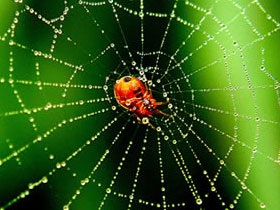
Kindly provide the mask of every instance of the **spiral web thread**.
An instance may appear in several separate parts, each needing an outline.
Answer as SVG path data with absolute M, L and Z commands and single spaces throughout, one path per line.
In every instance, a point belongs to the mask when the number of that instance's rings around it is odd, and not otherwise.
M 73 179 L 75 189 L 60 208 L 67 210 L 71 208 L 89 185 L 93 185 L 103 194 L 96 208 L 105 210 L 111 196 L 118 200 L 126 200 L 126 209 L 143 208 L 156 208 L 163 209 L 188 207 L 193 202 L 198 210 L 213 194 L 216 199 L 216 206 L 233 209 L 238 206 L 244 196 L 260 208 L 274 208 L 271 204 L 266 202 L 256 191 L 249 179 L 257 157 L 275 166 L 279 174 L 280 148 L 276 145 L 277 153 L 264 151 L 259 147 L 260 141 L 270 141 L 260 134 L 260 129 L 267 126 L 279 130 L 280 121 L 279 117 L 280 99 L 278 78 L 266 66 L 266 48 L 261 44 L 275 35 L 279 36 L 280 24 L 258 0 L 251 1 L 246 3 L 233 0 L 224 0 L 209 1 L 206 5 L 201 1 L 173 1 L 167 12 L 154 12 L 146 9 L 146 1 L 122 1 L 112 0 L 96 2 L 80 1 L 64 1 L 64 12 L 56 18 L 49 19 L 27 3 L 20 0 L 15 0 L 12 4 L 16 8 L 12 22 L 7 31 L 0 36 L 1 45 L 8 49 L 8 69 L 0 70 L 9 72 L 0 79 L 1 87 L 6 87 L 19 106 L 15 108 L 1 113 L 1 119 L 24 119 L 29 123 L 35 138 L 27 140 L 24 144 L 17 139 L 1 139 L 9 148 L 8 154 L 0 157 L 0 170 L 8 170 L 3 167 L 16 161 L 16 167 L 21 167 L 26 163 L 22 160 L 27 152 L 42 150 L 42 154 L 47 158 L 51 165 L 50 170 L 44 169 L 44 175 L 35 180 L 31 177 L 24 190 L 14 192 L 8 201 L 1 201 L 2 209 L 11 207 L 32 195 L 33 191 L 43 185 L 51 185 L 51 180 L 56 179 L 61 170 L 65 170 Z M 160 98 L 171 102 L 162 109 L 171 117 L 154 116 L 149 120 L 157 130 L 139 124 L 134 117 L 117 104 L 112 93 L 115 80 L 125 75 L 136 75 L 148 84 Z M 92 118 L 101 119 L 108 113 L 115 114 L 107 122 L 88 139 L 82 139 L 82 143 L 63 158 L 57 159 L 48 147 L 48 138 L 65 127 L 70 126 L 74 129 L 76 122 Z M 94 56 L 86 49 L 82 49 L 81 44 L 64 31 L 64 25 L 68 20 L 68 16 L 78 8 L 81 16 L 89 18 L 98 36 L 107 41 Z M 17 40 L 17 27 L 23 20 L 22 15 L 26 15 L 50 28 L 52 40 L 48 50 L 43 51 Z M 145 158 L 152 140 L 157 159 L 158 169 L 157 179 L 159 183 L 159 192 L 161 200 L 147 200 L 137 191 L 138 183 L 146 180 L 140 175 L 144 172 Z M 95 152 L 94 144 L 104 135 L 110 133 L 114 126 L 118 126 L 118 131 L 114 131 L 105 150 L 94 163 L 89 163 L 91 170 L 85 174 L 81 174 L 69 165 L 88 148 Z M 91 84 L 80 83 L 75 79 L 91 69 L 86 65 L 105 62 L 104 57 L 109 54 L 113 60 L 117 60 L 117 65 L 108 71 L 102 82 Z M 94 111 L 83 110 L 81 114 L 63 119 L 46 129 L 41 129 L 39 113 L 47 113 L 53 110 L 61 110 L 73 107 L 88 107 L 92 105 Z M 184 201 L 169 199 L 169 188 L 172 183 L 166 180 L 170 171 L 165 162 L 165 153 L 169 154 L 177 171 L 173 173 L 184 181 L 180 187 L 191 194 Z M 50 87 L 60 93 L 59 100 L 49 101 L 41 106 L 27 104 L 21 94 L 25 86 L 37 89 L 39 94 Z M 146 31 L 145 22 L 147 17 L 153 19 L 156 24 L 158 20 L 165 19 L 164 31 L 158 39 L 160 44 L 156 51 L 146 51 Z M 111 154 L 114 146 L 125 138 L 131 139 L 119 153 L 120 158 L 116 165 L 112 165 L 114 173 L 106 184 L 94 175 L 105 166 L 104 162 L 112 160 Z M 134 145 L 141 145 L 138 153 L 133 153 L 137 158 L 137 162 L 128 166 L 134 173 L 129 192 L 125 193 L 114 188 L 120 177 L 122 169 L 128 162 Z M 220 65 L 226 85 L 222 87 L 207 87 L 195 85 L 195 81 L 203 71 L 209 74 L 216 65 Z M 63 66 L 70 74 L 61 82 L 50 82 L 42 73 L 41 60 Z M 114 20 L 113 24 L 119 31 L 122 42 L 118 43 L 113 42 L 112 35 L 105 30 L 103 20 L 96 17 L 95 12 L 104 7 L 113 14 Z M 197 68 L 189 69 L 183 66 L 212 43 L 216 47 L 217 57 Z M 259 103 L 258 90 L 273 92 L 277 105 L 271 108 L 275 115 L 275 119 L 265 118 Z M 79 49 L 84 53 L 85 62 L 61 58 L 55 54 L 57 45 L 61 45 L 60 38 L 65 40 L 65 45 Z M 23 70 L 36 76 L 31 79 L 22 79 L 17 76 L 18 67 L 13 65 L 21 53 L 25 53 L 34 58 L 33 69 Z M 140 45 L 140 50 L 134 50 L 128 41 L 132 38 L 127 35 L 123 17 L 137 19 L 140 33 L 136 40 Z M 238 20 L 242 21 L 254 36 L 247 42 L 238 41 L 229 27 Z M 230 164 L 230 158 L 240 147 L 249 154 L 245 170 L 241 173 Z M 214 102 L 200 102 L 196 97 L 208 97 L 207 94 L 219 95 L 222 91 L 229 96 L 231 107 L 216 107 Z M 165 49 L 166 42 L 171 41 L 170 35 L 175 24 L 180 28 L 188 29 L 187 35 L 183 37 L 178 35 L 179 45 L 172 50 Z M 225 131 L 221 124 L 215 125 L 210 117 L 205 119 L 202 112 L 222 116 L 229 116 L 231 120 L 231 131 Z M 215 8 L 225 3 L 231 6 L 236 13 L 225 21 L 220 19 Z M 255 21 L 249 14 L 251 9 L 260 13 L 271 26 L 270 30 L 265 31 L 257 26 Z M 245 83 L 236 84 L 233 78 L 232 57 L 237 57 L 242 67 L 237 71 L 245 77 Z M 247 91 L 252 107 L 248 114 L 240 111 L 238 94 Z M 259 64 L 259 69 L 252 69 L 246 60 L 247 50 L 256 47 L 260 59 L 255 62 Z M 231 180 L 236 189 L 233 197 L 228 198 L 221 182 L 226 173 L 230 176 L 225 179 Z M 242 123 L 253 123 L 254 136 L 247 141 L 239 132 Z M 200 14 L 200 19 L 193 22 L 180 16 L 179 10 L 189 9 Z M 134 123 L 135 134 L 141 125 L 144 133 L 140 140 L 134 141 L 133 136 L 123 137 Z M 76 89 L 83 91 L 91 91 L 92 98 L 88 99 L 71 97 L 71 91 Z M 184 49 L 198 33 L 200 36 L 199 45 L 189 52 Z M 219 144 L 225 144 L 224 152 L 219 151 L 213 143 L 213 135 L 221 137 Z M 204 150 L 214 166 L 211 172 L 199 151 Z M 257 83 L 251 78 L 256 70 L 266 82 Z M 205 28 L 205 24 L 209 19 L 217 30 L 209 32 Z M 152 66 L 145 66 L 145 60 L 150 58 L 154 61 Z M 221 34 L 227 37 L 228 45 L 218 38 Z M 204 130 L 211 130 L 212 136 L 208 137 L 202 134 Z M 189 157 L 193 159 L 196 169 L 189 165 Z M 44 142 L 44 146 L 40 148 L 35 146 Z M 205 185 L 199 185 L 200 180 L 204 180 Z M 97 104 L 102 104 L 97 109 L 93 106 Z M 161 66 L 164 59 L 167 63 Z

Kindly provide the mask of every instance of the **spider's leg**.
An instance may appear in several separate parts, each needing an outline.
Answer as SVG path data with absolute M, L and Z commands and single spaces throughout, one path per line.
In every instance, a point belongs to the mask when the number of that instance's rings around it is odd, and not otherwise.
M 137 115 L 138 114 L 134 112 L 133 114 L 137 117 L 137 120 L 143 124 L 143 125 L 147 125 L 151 127 L 152 129 L 156 130 L 156 128 L 149 122 L 146 124 L 142 121 L 142 119 Z
M 164 105 L 170 102 L 167 102 L 169 101 L 165 102 L 158 102 L 156 103 L 159 107 L 159 105 Z
M 147 124 L 153 129 L 156 130 L 156 128 L 150 123 Z
M 125 102 L 126 101 L 119 101 L 121 102 L 118 101 L 119 104 L 124 108 L 130 111 L 130 109 L 128 107 L 124 106 Z
M 167 117 L 170 117 L 170 115 L 158 110 L 155 110 L 155 112 L 163 115 Z
M 133 114 L 134 114 L 139 122 L 142 122 L 141 118 L 134 112 Z
M 132 103 L 133 102 L 137 99 L 138 100 L 137 98 L 131 98 L 133 99 L 118 101 L 118 102 L 122 107 L 130 111 L 131 111 L 131 108 L 128 107 L 124 105 L 128 102 Z
M 160 105 L 164 105 L 169 103 L 170 102 L 169 99 L 165 102 L 157 102 L 158 107 Z
M 138 101 L 139 99 L 135 97 L 127 100 L 125 100 L 131 103 L 135 101 Z
M 152 91 L 150 87 L 148 85 L 146 81 L 145 83 L 146 91 L 152 98 Z

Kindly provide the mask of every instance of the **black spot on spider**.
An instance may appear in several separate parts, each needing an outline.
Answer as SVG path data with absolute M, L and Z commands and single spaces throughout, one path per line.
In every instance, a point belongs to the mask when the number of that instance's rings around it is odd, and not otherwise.
M 127 82 L 131 81 L 131 78 L 130 77 L 126 77 L 125 76 L 124 81 Z
M 132 92 L 135 94 L 141 91 L 141 88 L 139 87 L 134 91 Z
M 143 97 L 143 93 L 139 93 L 139 94 L 135 96 L 138 98 L 139 98 Z

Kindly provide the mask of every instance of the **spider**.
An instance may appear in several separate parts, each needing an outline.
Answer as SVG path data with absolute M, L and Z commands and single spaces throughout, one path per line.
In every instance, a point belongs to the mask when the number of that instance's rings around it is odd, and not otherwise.
M 170 101 L 163 102 L 158 102 L 153 98 L 151 88 L 150 90 L 145 82 L 145 86 L 140 80 L 135 77 L 129 76 L 125 76 L 118 80 L 114 86 L 114 91 L 115 97 L 118 103 L 124 108 L 132 112 L 136 117 L 138 121 L 151 126 L 154 130 L 154 126 L 149 122 L 149 117 L 151 117 L 154 113 L 158 113 L 163 115 L 169 118 L 169 115 L 157 109 L 157 106 L 166 104 Z

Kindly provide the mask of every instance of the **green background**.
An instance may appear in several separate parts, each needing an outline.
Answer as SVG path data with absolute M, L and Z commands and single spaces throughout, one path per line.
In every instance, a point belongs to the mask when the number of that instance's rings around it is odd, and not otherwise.
M 68 203 L 103 155 L 107 154 L 71 205 L 69 209 L 97 209 L 113 177 L 129 143 L 133 142 L 119 175 L 102 209 L 127 209 L 140 158 L 143 158 L 131 209 L 163 209 L 158 144 L 159 137 L 164 172 L 167 204 L 186 202 L 186 206 L 178 206 L 174 209 L 259 209 L 264 205 L 269 209 L 278 209 L 280 192 L 279 143 L 280 108 L 279 101 L 279 11 L 278 1 L 256 1 L 252 4 L 248 1 L 207 1 L 197 0 L 188 4 L 184 1 L 178 1 L 174 19 L 170 19 L 175 1 L 143 1 L 144 11 L 163 14 L 168 17 L 156 17 L 145 14 L 143 22 L 145 56 L 141 62 L 141 20 L 139 16 L 140 1 L 114 0 L 115 14 L 108 0 L 100 6 L 82 6 L 76 1 L 68 1 L 66 5 L 61 1 L 25 1 L 21 3 L 6 0 L 0 2 L 0 99 L 0 206 L 9 209 L 61 209 Z M 144 68 L 146 77 L 155 84 L 152 88 L 154 98 L 159 101 L 166 101 L 163 93 L 167 92 L 173 107 L 163 106 L 159 109 L 171 115 L 178 115 L 165 122 L 166 118 L 159 115 L 153 115 L 150 122 L 157 127 L 162 127 L 159 132 L 137 122 L 134 116 L 117 104 L 113 94 L 113 86 L 116 80 L 125 75 L 139 76 L 140 67 Z M 221 165 L 218 158 L 226 160 L 215 182 L 216 190 L 212 191 L 212 185 L 203 173 L 205 169 L 212 180 Z M 177 62 L 188 57 L 179 67 L 169 70 L 170 57 L 177 49 L 181 49 L 174 57 Z M 188 169 L 180 169 L 173 154 L 180 150 Z M 199 206 L 192 194 L 193 181 L 203 202 Z M 80 147 L 79 152 L 60 166 L 69 156 Z M 45 176 L 48 182 L 32 187 L 34 183 L 42 181 Z M 101 111 L 95 115 L 82 118 L 89 113 Z M 36 62 L 39 66 L 40 75 L 36 75 Z M 192 175 L 185 180 L 183 174 L 188 172 Z M 149 201 L 149 205 L 142 204 L 139 199 Z M 190 145 L 198 157 L 200 165 L 191 150 Z M 181 24 L 179 18 L 187 21 L 187 25 Z M 36 56 L 39 51 L 49 56 Z M 65 86 L 68 81 L 69 85 L 64 98 Z M 146 149 L 142 157 L 141 153 L 144 143 Z M 54 51 L 49 50 L 54 39 Z M 68 122 L 79 115 L 81 119 Z M 100 100 L 88 104 L 86 100 Z M 182 139 L 181 131 L 188 135 Z M 241 197 L 236 199 L 238 192 L 242 192 Z M 32 143 L 39 138 L 43 138 L 40 142 Z M 37 13 L 30 12 L 27 5 Z M 14 30 L 12 23 L 17 18 Z M 231 147 L 230 156 L 225 157 Z M 209 11 L 200 25 L 201 19 Z M 162 77 L 160 84 L 155 82 Z M 165 42 L 160 48 L 164 36 Z M 186 44 L 180 47 L 184 39 Z M 155 69 L 157 57 L 159 63 Z M 55 28 L 62 30 L 62 35 Z M 177 64 L 172 60 L 171 66 Z M 205 145 L 211 148 L 210 153 Z M 175 146 L 173 140 L 178 142 Z

